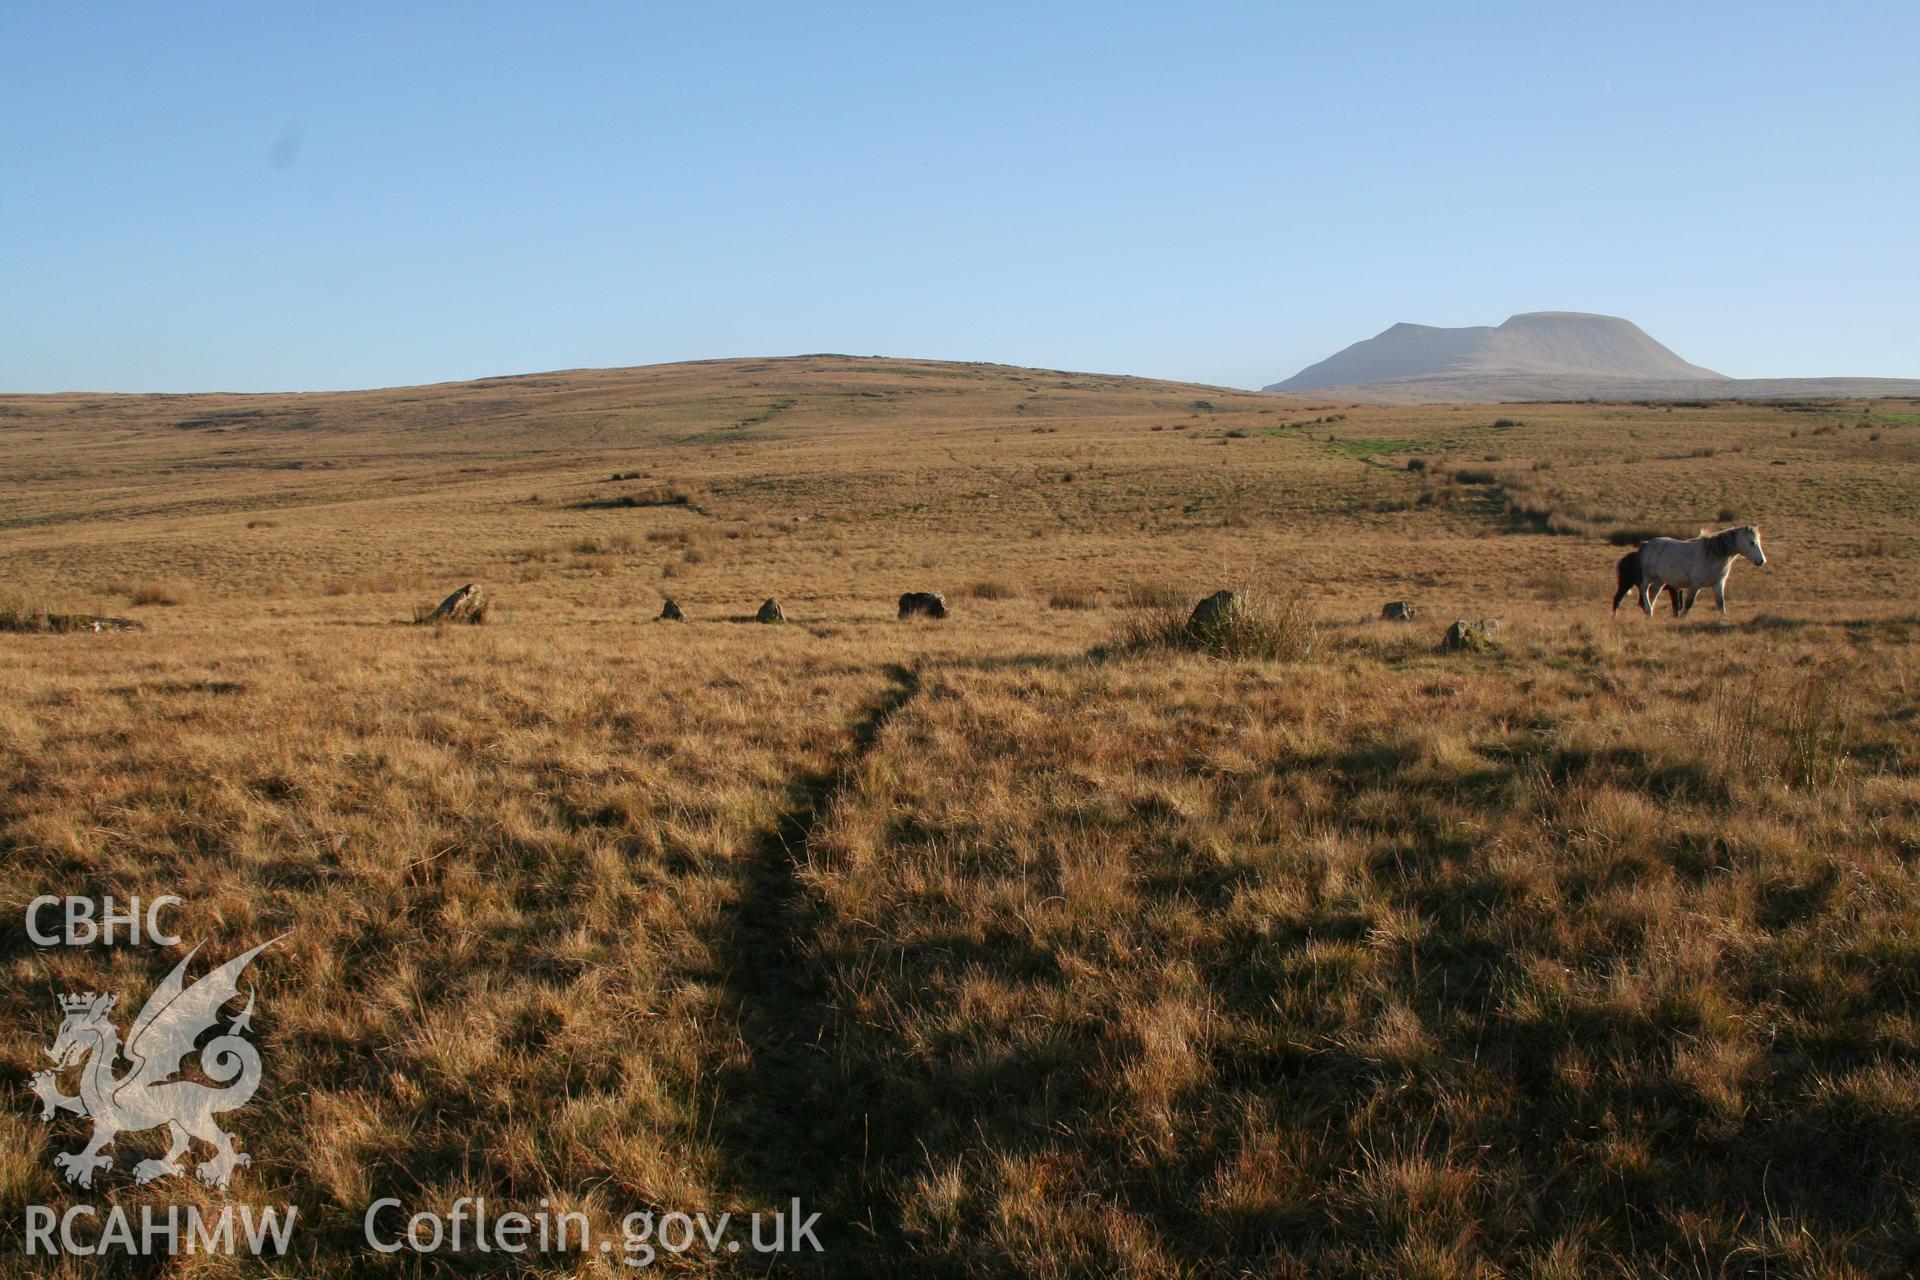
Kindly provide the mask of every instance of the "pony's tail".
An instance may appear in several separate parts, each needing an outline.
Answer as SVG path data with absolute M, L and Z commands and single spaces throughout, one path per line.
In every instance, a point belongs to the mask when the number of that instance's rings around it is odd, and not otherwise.
M 1613 600 L 1613 610 L 1616 614 L 1622 601 L 1630 594 L 1638 591 L 1640 584 L 1640 551 L 1634 550 L 1621 557 L 1616 566 L 1617 584 L 1616 594 Z

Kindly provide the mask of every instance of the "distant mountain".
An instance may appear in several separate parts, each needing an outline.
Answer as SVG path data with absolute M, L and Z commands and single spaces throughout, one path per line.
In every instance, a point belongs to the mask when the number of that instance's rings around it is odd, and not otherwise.
M 1572 312 L 1536 312 L 1515 315 L 1500 325 L 1448 328 L 1400 323 L 1263 390 L 1289 392 L 1370 386 L 1375 384 L 1567 381 L 1709 384 L 1732 381 L 1712 371 L 1688 363 L 1624 318 Z M 1462 398 L 1449 393 L 1434 398 Z

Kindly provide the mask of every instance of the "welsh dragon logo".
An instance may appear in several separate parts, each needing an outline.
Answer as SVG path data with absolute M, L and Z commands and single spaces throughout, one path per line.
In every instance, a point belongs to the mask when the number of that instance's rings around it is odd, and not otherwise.
M 200 1071 L 215 1084 L 175 1078 L 199 1037 L 217 1024 L 222 1006 L 239 995 L 238 979 L 249 963 L 278 938 L 239 955 L 186 986 L 182 978 L 198 946 L 152 992 L 133 1024 L 123 1053 L 130 1067 L 117 1077 L 113 1071 L 122 1053 L 119 1032 L 108 1017 L 118 1000 L 114 995 L 66 995 L 58 999 L 65 1016 L 53 1046 L 46 1051 L 56 1066 L 33 1075 L 29 1086 L 41 1101 L 43 1122 L 65 1109 L 93 1119 L 92 1139 L 82 1151 L 57 1154 L 54 1160 L 69 1182 L 91 1188 L 95 1171 L 112 1166 L 112 1157 L 102 1153 L 120 1135 L 167 1126 L 170 1140 L 163 1157 L 139 1161 L 134 1174 L 140 1184 L 180 1173 L 192 1138 L 211 1146 L 215 1154 L 194 1170 L 208 1186 L 225 1189 L 235 1169 L 250 1162 L 214 1118 L 244 1105 L 254 1095 L 262 1075 L 260 1055 L 244 1035 L 250 1028 L 254 997 L 249 990 L 245 1008 L 230 1020 L 226 1031 L 199 1048 Z M 57 1081 L 60 1072 L 80 1066 L 78 1096 L 63 1094 Z

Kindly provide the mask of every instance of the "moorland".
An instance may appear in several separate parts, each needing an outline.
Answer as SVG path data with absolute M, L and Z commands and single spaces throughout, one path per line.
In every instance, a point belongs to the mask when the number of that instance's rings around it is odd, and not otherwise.
M 264 1085 L 233 1125 L 252 1161 L 222 1194 L 185 1177 L 137 1187 L 127 1173 L 155 1142 L 129 1136 L 101 1195 L 117 1201 L 296 1203 L 301 1227 L 281 1274 L 614 1273 L 604 1257 L 434 1259 L 369 1253 L 360 1226 L 370 1201 L 556 1203 L 613 1223 L 633 1209 L 748 1210 L 799 1200 L 822 1213 L 823 1273 L 966 1276 L 1898 1276 L 1920 1267 L 1920 401 L 1894 400 L 1374 405 L 998 365 L 815 356 L 532 375 L 353 394 L 0 397 L 0 662 L 0 917 L 42 893 L 183 898 L 177 930 L 221 959 L 284 933 L 253 971 Z M 36 948 L 11 924 L 0 936 L 0 1220 L 78 1197 L 51 1162 L 85 1138 L 76 1116 L 42 1124 L 28 1092 L 68 991 L 118 991 L 133 1008 L 178 959 L 165 948 Z M 1734 566 L 1727 615 L 1609 614 L 1615 558 L 1647 535 L 1758 524 L 1769 563 Z M 1284 611 L 1288 643 L 1232 659 L 1162 642 L 1197 599 L 1225 586 Z M 484 626 L 416 626 L 418 613 L 467 581 L 488 593 Z M 200 1256 L 124 1263 L 124 1274 L 251 1275 L 233 1261 Z M 1490 651 L 1439 653 L 1449 620 L 1499 617 Z M 131 632 L 38 632 L 49 612 L 130 617 Z M 945 593 L 949 619 L 897 621 L 893 601 L 910 589 Z M 739 1261 L 694 1254 L 659 1265 L 725 1272 Z M 1411 602 L 1413 623 L 1380 621 L 1386 600 Z M 789 621 L 750 621 L 771 596 Z

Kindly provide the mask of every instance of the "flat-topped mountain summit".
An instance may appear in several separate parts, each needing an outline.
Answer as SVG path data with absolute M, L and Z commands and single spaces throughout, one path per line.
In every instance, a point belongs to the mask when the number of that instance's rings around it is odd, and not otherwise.
M 1400 323 L 1264 389 L 1287 392 L 1408 381 L 1468 382 L 1489 379 L 1601 379 L 1643 381 L 1730 381 L 1719 374 L 1685 361 L 1628 320 L 1604 315 L 1556 311 L 1517 314 L 1498 326 L 1442 327 Z
M 1262 390 L 1294 394 L 1333 391 L 1354 402 L 1483 402 L 1602 399 L 1607 400 L 1694 398 L 1728 399 L 1910 396 L 1920 392 L 1920 380 L 1850 377 L 1735 379 L 1687 362 L 1625 318 L 1574 312 L 1548 311 L 1517 314 L 1498 326 L 1438 327 L 1402 322 Z

